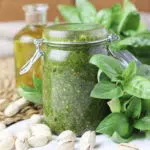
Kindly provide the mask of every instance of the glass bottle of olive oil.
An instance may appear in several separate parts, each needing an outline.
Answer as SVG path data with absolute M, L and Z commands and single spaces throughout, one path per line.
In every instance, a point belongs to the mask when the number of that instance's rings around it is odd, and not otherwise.
M 35 52 L 36 49 L 34 44 L 33 43 L 34 39 L 43 37 L 42 36 L 42 33 L 44 28 L 46 24 L 47 18 L 47 13 L 48 5 L 46 4 L 31 4 L 23 6 L 23 9 L 25 13 L 25 20 L 27 25 L 18 33 L 16 35 L 14 39 L 14 51 L 15 63 L 16 79 L 16 83 L 17 87 L 25 84 L 32 87 L 33 85 L 32 77 L 34 73 L 39 79 L 41 76 L 41 64 L 40 60 L 35 63 L 31 70 L 27 73 L 23 75 L 20 75 L 19 73 L 21 68 L 32 56 Z

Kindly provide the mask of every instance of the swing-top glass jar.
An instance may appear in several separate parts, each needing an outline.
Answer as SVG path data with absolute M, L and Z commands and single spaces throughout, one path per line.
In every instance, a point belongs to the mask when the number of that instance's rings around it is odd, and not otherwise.
M 95 99 L 90 97 L 90 93 L 94 86 L 97 82 L 97 73 L 98 69 L 93 65 L 89 63 L 89 61 L 92 55 L 100 53 L 107 54 L 106 48 L 113 38 L 108 31 L 104 28 L 98 25 L 88 24 L 59 24 L 45 28 L 43 35 L 43 39 L 35 42 L 37 49 L 36 53 L 26 65 L 22 69 L 21 73 L 28 71 L 34 62 L 42 55 L 43 55 L 42 65 L 43 67 L 42 79 L 43 83 L 43 108 L 47 124 L 48 124 L 53 132 L 57 134 L 65 130 L 70 130 L 74 131 L 78 135 L 80 135 L 87 130 L 95 130 L 98 125 L 103 118 L 107 113 L 107 108 L 106 101 L 100 100 Z M 40 50 L 40 44 L 43 44 L 43 51 Z

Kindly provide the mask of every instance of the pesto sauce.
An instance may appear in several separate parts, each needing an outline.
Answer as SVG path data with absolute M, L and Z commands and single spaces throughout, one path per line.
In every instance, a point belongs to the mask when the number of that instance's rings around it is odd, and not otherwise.
M 96 48 L 94 47 L 72 47 L 60 49 L 53 47 L 47 45 L 46 48 L 44 60 L 43 77 L 43 98 L 44 112 L 46 116 L 46 121 L 52 130 L 54 132 L 58 134 L 63 131 L 69 129 L 73 131 L 77 134 L 80 135 L 87 130 L 95 130 L 99 123 L 105 115 L 107 111 L 106 101 L 94 99 L 90 97 L 90 93 L 97 81 L 96 79 L 97 69 L 94 65 L 89 64 L 89 60 L 92 54 Z M 54 54 L 54 59 L 53 57 Z

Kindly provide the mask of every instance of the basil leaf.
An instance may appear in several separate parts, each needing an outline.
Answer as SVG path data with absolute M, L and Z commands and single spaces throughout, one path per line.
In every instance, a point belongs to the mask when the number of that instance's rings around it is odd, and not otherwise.
M 42 93 L 39 92 L 35 90 L 30 90 L 32 91 L 28 90 L 26 89 L 28 88 L 21 87 L 17 89 L 19 90 L 18 91 L 21 96 L 25 97 L 28 101 L 38 104 L 42 104 Z
M 33 83 L 34 87 L 37 91 L 42 92 L 42 80 L 38 78 L 34 75 L 33 76 Z
M 136 75 L 136 63 L 133 61 L 132 60 L 124 71 L 122 75 L 125 81 L 127 81 Z
M 76 4 L 78 11 L 80 15 L 81 21 L 84 23 L 96 23 L 96 13 L 97 15 L 96 9 L 89 1 L 85 0 L 76 0 Z
M 114 58 L 113 57 L 100 54 L 99 54 L 92 56 L 92 58 L 90 59 L 90 63 L 95 65 L 101 69 L 108 77 L 112 79 L 116 78 L 120 75 L 121 75 L 124 69 L 120 62 Z
M 137 70 L 137 75 L 142 76 L 148 79 L 149 81 L 150 79 L 150 66 L 145 64 L 143 64 L 139 66 Z
M 121 110 L 121 105 L 119 99 L 113 99 L 107 103 L 112 113 L 113 112 L 120 112 Z
M 139 26 L 140 22 L 140 17 L 139 13 L 135 12 L 137 11 L 131 11 L 133 12 L 124 13 L 123 17 L 122 18 L 118 27 L 118 32 L 119 34 L 127 31 L 128 30 L 137 30 Z M 132 24 L 131 22 L 132 19 Z
M 127 108 L 129 104 L 131 99 L 128 100 L 123 102 L 122 105 L 122 109 L 121 107 L 122 112 L 126 112 L 127 110 Z
M 135 5 L 128 0 L 125 0 L 124 3 L 123 12 L 123 16 L 122 14 L 121 20 L 118 27 L 118 33 L 122 33 L 127 31 L 130 30 L 137 30 L 140 24 L 140 14 L 138 13 L 136 8 Z M 132 19 L 132 24 L 131 22 Z
M 108 81 L 102 81 L 97 84 L 96 85 L 92 91 L 90 96 L 95 98 L 106 99 L 111 99 L 121 97 L 123 94 L 122 89 L 118 86 Z
M 97 78 L 98 82 L 103 81 L 110 81 L 110 79 L 103 73 L 105 72 L 103 72 L 99 69 L 97 74 Z
M 129 122 L 126 116 L 124 115 L 126 114 L 120 113 L 112 113 L 109 115 L 102 121 L 101 122 L 98 127 L 97 126 L 96 132 L 110 135 L 111 137 L 115 131 L 116 132 L 122 137 L 130 136 L 129 135 L 130 129 L 129 129 L 130 127 Z
M 121 5 L 122 4 L 118 3 L 114 5 L 113 5 L 111 9 L 112 11 L 112 19 L 111 28 L 109 29 L 111 29 L 115 32 L 117 32 L 117 29 L 121 19 L 122 14 L 122 10 Z
M 136 6 L 129 0 L 124 0 L 124 8 L 123 8 L 125 12 L 137 11 Z
M 130 102 L 127 108 L 127 109 L 126 113 L 128 117 L 135 119 L 138 119 L 140 117 L 142 109 L 142 104 L 141 99 L 140 99 L 136 97 L 132 97 L 130 100 Z
M 139 98 L 148 99 L 150 99 L 150 81 L 143 77 L 139 76 L 135 76 L 135 77 L 131 79 L 131 80 L 124 85 L 124 90 L 129 94 L 135 96 Z
M 65 20 L 66 21 L 70 23 L 80 23 L 81 22 L 77 8 L 73 6 L 63 5 L 58 5 L 58 8 L 61 14 Z
M 142 102 L 142 110 L 145 115 L 150 115 L 150 99 L 143 99 Z
M 97 23 L 98 23 L 103 26 L 107 28 L 109 28 L 111 26 L 112 18 L 112 13 L 111 9 L 104 9 L 100 10 L 97 14 Z
M 134 128 L 136 128 L 136 129 L 144 131 L 145 130 L 150 130 L 150 117 L 146 116 L 148 117 L 144 117 L 134 122 Z
M 141 34 L 131 37 L 126 38 L 118 42 L 115 42 L 111 44 L 111 49 L 115 51 L 116 50 L 124 50 L 122 49 L 134 50 L 135 48 L 136 52 L 140 52 L 141 49 L 142 50 L 146 50 L 150 48 L 150 33 L 149 35 L 147 34 Z M 141 52 L 143 53 L 139 53 L 142 55 L 145 54 L 144 51 Z
M 133 136 L 132 136 L 128 138 L 124 138 L 120 136 L 117 132 L 114 132 L 112 136 L 112 140 L 117 143 L 126 143 L 130 142 L 133 138 Z

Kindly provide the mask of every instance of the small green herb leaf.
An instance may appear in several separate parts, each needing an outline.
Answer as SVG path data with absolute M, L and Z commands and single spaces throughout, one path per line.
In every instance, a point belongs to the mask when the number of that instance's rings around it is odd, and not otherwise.
M 96 54 L 98 55 L 94 55 L 90 60 L 90 63 L 95 65 L 101 69 L 108 77 L 112 79 L 116 78 L 120 75 L 121 75 L 124 69 L 120 62 L 114 58 L 112 57 L 100 54 Z
M 143 99 L 142 102 L 142 110 L 145 115 L 150 115 L 150 99 Z
M 33 82 L 34 88 L 30 87 L 26 85 L 22 85 L 24 86 L 18 88 L 18 90 L 19 94 L 27 99 L 27 100 L 37 104 L 42 104 L 42 80 L 38 78 L 33 74 Z
M 98 82 L 103 81 L 110 81 L 110 79 L 103 73 L 105 72 L 103 72 L 99 69 L 97 74 L 97 78 Z
M 98 23 L 107 28 L 109 28 L 111 26 L 112 18 L 112 13 L 111 9 L 104 9 L 100 10 L 97 14 L 97 23 Z
M 118 86 L 108 81 L 102 81 L 97 84 L 96 85 L 92 91 L 91 93 L 91 97 L 103 99 L 111 99 L 121 97 L 123 94 L 122 89 Z
M 121 105 L 119 99 L 113 99 L 107 103 L 112 113 L 113 112 L 120 112 L 121 110 Z
M 42 93 L 39 92 L 33 89 L 31 91 L 30 87 L 24 86 L 22 88 L 21 86 L 18 90 L 19 94 L 24 97 L 29 101 L 37 104 L 42 104 Z
M 149 81 L 150 79 L 150 66 L 145 64 L 141 64 L 138 68 L 137 71 L 137 75 L 142 76 L 148 79 Z
M 124 85 L 124 90 L 129 94 L 135 96 L 139 98 L 148 99 L 150 99 L 150 81 L 147 79 L 143 77 L 139 76 L 136 76 L 133 78 L 128 82 Z
M 124 71 L 122 77 L 123 75 L 124 80 L 127 81 L 136 75 L 136 63 L 133 61 L 131 61 L 128 66 Z
M 96 8 L 87 0 L 76 0 L 76 4 L 79 14 L 80 12 L 80 17 L 83 23 L 96 23 L 96 13 L 97 15 Z
M 126 113 L 129 118 L 130 118 L 130 117 L 134 119 L 138 119 L 140 117 L 142 109 L 142 106 L 141 99 L 134 97 L 133 96 L 130 100 L 130 102 L 127 108 L 127 109 Z
M 118 33 L 122 33 L 128 30 L 137 30 L 139 26 L 140 22 L 140 17 L 139 13 L 135 12 L 137 11 L 131 11 L 133 12 L 124 13 L 124 16 L 122 18 L 120 23 L 118 27 Z M 131 19 L 133 21 L 131 24 Z
M 69 22 L 70 23 L 80 23 L 81 22 L 77 8 L 74 6 L 62 5 L 58 5 L 58 8 L 62 16 L 64 17 L 65 21 Z
M 130 133 L 129 125 L 130 127 L 127 117 L 122 113 L 112 113 L 109 115 L 102 121 L 101 122 L 98 127 L 97 126 L 96 132 L 110 135 L 111 136 L 115 133 L 113 132 L 117 132 L 121 137 L 125 137 L 129 136 L 129 131 Z
M 125 12 L 137 11 L 137 10 L 134 4 L 129 0 L 124 0 L 124 8 L 123 8 Z
M 143 131 L 146 130 L 150 130 L 150 117 L 148 116 L 146 117 L 144 117 L 136 121 L 135 120 L 134 127 L 135 128 Z
M 111 45 L 111 49 L 115 51 L 116 50 L 124 50 L 122 49 L 134 50 L 134 49 L 141 55 L 143 55 L 145 51 L 143 51 L 150 48 L 150 33 L 144 33 L 142 34 L 141 34 L 134 36 L 126 38 L 117 42 L 112 43 Z M 140 50 L 144 50 L 141 52 L 140 54 Z
M 33 76 L 33 83 L 34 87 L 37 91 L 42 92 L 42 80 L 38 78 L 34 75 Z
M 130 142 L 133 138 L 132 136 L 128 138 L 124 138 L 120 136 L 117 132 L 114 132 L 112 136 L 112 140 L 117 143 L 126 143 Z
M 111 9 L 112 11 L 112 21 L 110 29 L 114 31 L 115 32 L 117 32 L 117 29 L 121 19 L 122 15 L 122 8 L 120 3 L 116 3 L 118 4 L 113 5 Z

